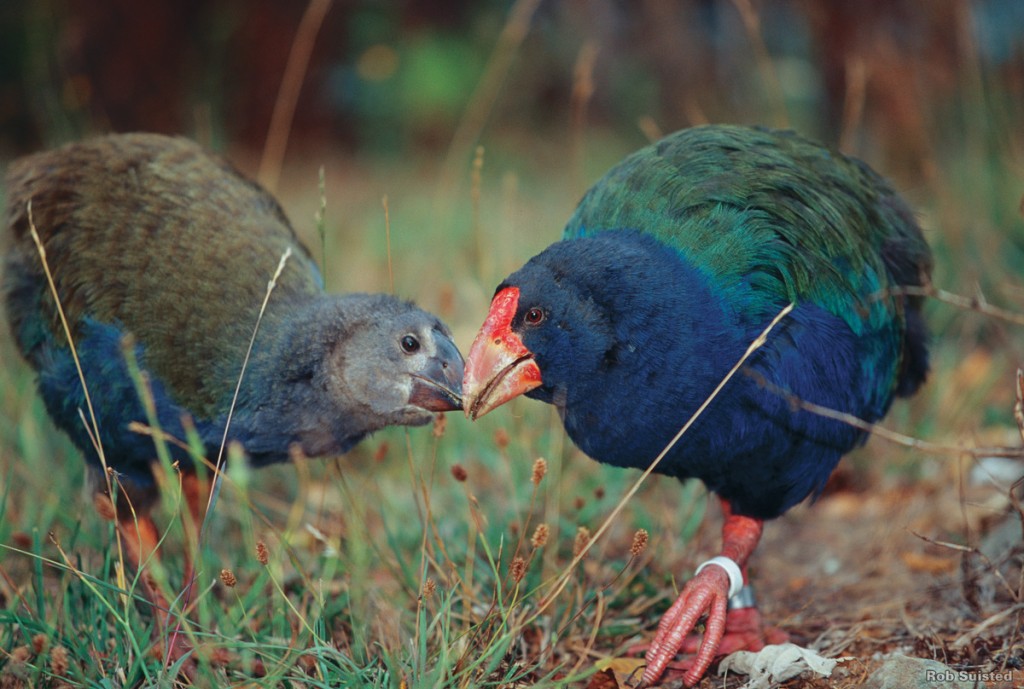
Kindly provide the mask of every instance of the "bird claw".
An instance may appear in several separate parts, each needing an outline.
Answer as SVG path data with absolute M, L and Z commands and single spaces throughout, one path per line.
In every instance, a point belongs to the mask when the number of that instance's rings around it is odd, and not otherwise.
M 717 656 L 723 657 L 741 650 L 758 652 L 766 645 L 786 643 L 790 640 L 788 633 L 776 627 L 764 626 L 760 612 L 756 607 L 731 609 L 727 613 L 725 632 L 717 650 Z M 679 653 L 692 654 L 697 652 L 702 638 L 694 633 L 686 637 Z
M 707 616 L 705 631 L 692 665 L 683 678 L 684 685 L 693 686 L 701 679 L 716 656 L 725 632 L 729 585 L 728 575 L 721 567 L 706 567 L 685 585 L 680 595 L 663 617 L 647 657 L 648 663 L 639 686 L 650 686 L 660 678 L 676 654 L 682 649 L 687 638 L 703 616 Z
M 788 642 L 790 638 L 788 633 L 776 627 L 764 627 L 760 611 L 755 607 L 728 610 L 726 617 L 725 630 L 712 659 L 726 656 L 741 650 L 757 652 L 769 644 L 779 644 Z M 664 684 L 671 679 L 687 681 L 686 676 L 690 674 L 697 664 L 697 658 L 690 657 L 677 660 L 672 659 L 666 663 L 660 677 L 652 679 Z M 706 636 L 691 631 L 687 633 L 677 653 L 691 656 L 698 653 Z M 649 660 L 653 657 L 653 650 L 659 638 L 649 644 L 642 644 L 630 648 L 628 652 L 632 654 L 645 654 Z M 702 676 L 708 668 L 699 668 Z M 648 682 L 638 686 L 649 686 Z

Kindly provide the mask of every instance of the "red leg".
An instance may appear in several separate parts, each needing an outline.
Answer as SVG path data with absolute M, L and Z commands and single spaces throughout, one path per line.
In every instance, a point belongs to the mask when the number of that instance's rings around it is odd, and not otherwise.
M 194 574 L 194 559 L 198 555 L 199 537 L 205 515 L 207 497 L 204 482 L 200 480 L 195 471 L 183 470 L 181 476 L 181 487 L 186 507 L 188 511 L 188 517 L 183 519 L 185 537 L 187 542 L 185 551 L 184 584 L 186 588 L 185 606 L 189 605 L 189 590 L 193 582 Z
M 707 620 L 704 636 L 697 649 L 697 655 L 683 679 L 686 686 L 692 686 L 700 680 L 718 653 L 728 628 L 727 608 L 730 580 L 725 570 L 717 566 L 710 566 L 705 568 L 685 585 L 679 597 L 662 619 L 647 656 L 648 663 L 642 679 L 642 685 L 651 685 L 659 679 L 674 656 L 683 648 L 687 638 L 701 618 L 706 614 Z M 721 555 L 730 558 L 742 568 L 745 582 L 747 561 L 759 542 L 763 528 L 763 520 L 733 514 L 727 501 L 721 500 L 724 516 Z M 735 624 L 746 627 L 755 621 L 748 612 L 735 617 L 744 610 L 737 610 L 728 616 L 735 619 Z M 749 641 L 749 634 L 744 633 L 744 637 Z
M 117 516 L 117 527 L 120 534 L 125 558 L 129 567 L 139 574 L 145 596 L 154 607 L 155 612 L 162 626 L 166 625 L 169 609 L 168 601 L 149 573 L 145 571 L 144 564 L 156 557 L 155 553 L 160 537 L 160 533 L 148 511 L 133 514 L 127 509 Z
M 194 470 L 182 470 L 180 476 L 182 495 L 188 514 L 182 516 L 185 547 L 184 552 L 185 556 L 182 594 L 179 597 L 181 609 L 186 616 L 191 603 L 195 574 L 194 562 L 198 554 L 199 538 L 206 507 L 204 485 Z M 183 656 L 190 649 L 182 633 L 182 620 L 178 619 L 172 628 L 169 623 L 165 631 L 168 637 L 165 663 L 170 664 Z M 192 678 L 194 671 L 194 660 L 185 665 L 186 673 Z
M 159 587 L 145 567 L 146 563 L 158 560 L 157 546 L 160 540 L 160 532 L 149 511 L 150 504 L 140 504 L 134 512 L 131 506 L 119 506 L 116 516 L 117 529 L 120 535 L 125 559 L 128 567 L 138 573 L 145 597 L 152 604 L 157 622 L 156 634 L 166 637 L 173 620 L 168 601 Z M 173 662 L 180 658 L 189 650 L 187 645 L 172 638 L 168 645 L 167 660 Z M 112 511 L 109 497 L 104 493 L 98 493 L 95 502 L 103 516 L 109 516 Z M 190 659 L 183 665 L 183 673 L 190 679 L 194 679 L 196 666 L 194 660 Z

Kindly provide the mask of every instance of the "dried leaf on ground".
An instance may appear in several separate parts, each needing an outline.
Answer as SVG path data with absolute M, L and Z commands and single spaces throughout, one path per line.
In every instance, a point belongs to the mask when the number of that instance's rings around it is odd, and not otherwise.
M 645 659 L 630 657 L 620 657 L 618 658 L 609 658 L 598 661 L 595 665 L 600 670 L 599 674 L 611 672 L 617 687 L 629 687 L 635 685 L 638 681 L 646 664 Z M 592 686 L 587 689 L 598 689 Z M 603 689 L 604 685 L 598 685 Z M 606 685 L 610 688 L 613 685 Z

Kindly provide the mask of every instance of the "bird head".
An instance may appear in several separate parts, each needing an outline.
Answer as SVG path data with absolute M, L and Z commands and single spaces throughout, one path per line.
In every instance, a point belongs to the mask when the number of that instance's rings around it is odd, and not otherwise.
M 360 295 L 374 303 L 364 305 L 359 323 L 346 328 L 346 336 L 338 342 L 332 357 L 328 385 L 338 398 L 347 399 L 345 407 L 362 411 L 365 416 L 400 425 L 422 425 L 432 420 L 434 413 L 461 409 L 461 383 L 465 364 L 448 328 L 436 317 L 408 303 L 380 295 Z
M 467 417 L 474 420 L 508 401 L 541 385 L 542 375 L 534 354 L 523 342 L 521 330 L 538 326 L 546 316 L 543 307 L 535 306 L 519 314 L 520 289 L 516 286 L 506 285 L 498 288 L 487 317 L 470 349 L 470 366 L 465 369 L 464 389 L 471 391 L 463 408 Z
M 573 264 L 567 257 L 586 256 L 588 247 L 576 241 L 565 241 L 554 245 L 532 259 L 497 288 L 487 317 L 470 349 L 463 382 L 464 410 L 467 417 L 474 420 L 518 396 L 523 394 L 562 406 L 568 391 L 600 368 L 603 354 L 614 346 L 613 310 L 596 298 L 588 283 L 593 265 Z

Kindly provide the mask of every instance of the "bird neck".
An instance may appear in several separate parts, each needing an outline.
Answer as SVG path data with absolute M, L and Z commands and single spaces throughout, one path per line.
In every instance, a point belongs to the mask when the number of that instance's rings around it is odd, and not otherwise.
M 678 252 L 650 237 L 633 231 L 618 231 L 562 242 L 607 242 L 600 252 L 574 251 L 575 256 L 604 255 L 603 263 L 618 244 L 623 258 L 616 269 L 600 271 L 600 285 L 586 284 L 590 277 L 583 277 L 580 289 L 589 294 L 602 294 L 601 310 L 606 327 L 596 336 L 572 343 L 571 360 L 559 362 L 552 377 L 539 360 L 546 384 L 532 395 L 561 406 L 567 433 L 585 453 L 601 461 L 626 466 L 645 466 L 679 430 L 680 418 L 686 419 L 708 396 L 749 344 L 748 329 L 724 302 L 722 292 L 710 277 Z M 584 260 L 576 263 L 580 275 L 595 276 Z
M 360 416 L 341 413 L 326 384 L 345 323 L 345 296 L 322 295 L 303 303 L 285 305 L 275 311 L 261 326 L 239 389 L 228 436 L 243 443 L 254 464 L 258 465 L 287 460 L 288 448 L 296 447 L 309 457 L 344 453 L 375 428 L 367 428 Z M 225 417 L 217 424 L 222 428 Z

